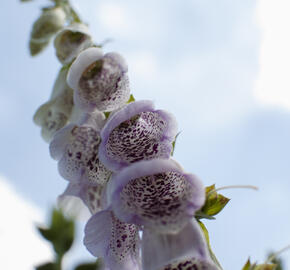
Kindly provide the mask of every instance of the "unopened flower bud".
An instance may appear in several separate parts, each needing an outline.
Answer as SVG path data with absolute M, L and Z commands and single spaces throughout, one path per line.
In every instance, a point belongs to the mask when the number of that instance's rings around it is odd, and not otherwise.
M 54 34 L 62 28 L 64 24 L 66 19 L 66 15 L 64 11 L 61 7 L 54 7 L 56 8 L 45 9 L 41 15 L 35 22 L 32 29 L 31 36 L 31 41 L 36 42 L 42 43 L 49 40 Z
M 49 44 L 49 40 L 47 40 L 43 42 L 36 42 L 32 40 L 30 40 L 29 45 L 30 55 L 33 56 L 37 55 L 38 54 L 44 50 L 47 46 Z
M 54 85 L 53 91 L 49 101 L 43 104 L 36 112 L 34 116 L 34 122 L 43 129 L 41 133 L 45 141 L 49 142 L 52 138 L 56 131 L 60 129 L 65 126 L 69 119 L 73 106 L 73 90 L 68 87 L 65 78 L 68 70 L 62 69 L 59 74 L 57 79 Z

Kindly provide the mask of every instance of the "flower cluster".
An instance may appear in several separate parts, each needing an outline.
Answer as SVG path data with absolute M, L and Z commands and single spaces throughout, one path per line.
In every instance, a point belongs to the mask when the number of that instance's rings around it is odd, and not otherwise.
M 69 182 L 67 188 L 59 198 L 60 204 L 67 204 L 71 196 L 80 199 L 92 215 L 85 228 L 84 244 L 93 255 L 103 259 L 108 270 L 169 270 L 202 269 L 218 270 L 209 253 L 208 246 L 203 233 L 194 215 L 205 203 L 205 190 L 203 184 L 195 175 L 186 173 L 178 163 L 172 159 L 173 144 L 178 132 L 176 120 L 169 112 L 155 109 L 154 104 L 149 100 L 135 101 L 130 94 L 127 63 L 119 53 L 103 53 L 102 49 L 95 46 L 85 25 L 74 23 L 58 32 L 54 41 L 57 57 L 64 66 L 61 70 L 55 84 L 50 100 L 40 107 L 35 115 L 34 120 L 42 129 L 42 135 L 46 141 L 50 142 L 50 152 L 53 159 L 57 160 L 60 175 Z

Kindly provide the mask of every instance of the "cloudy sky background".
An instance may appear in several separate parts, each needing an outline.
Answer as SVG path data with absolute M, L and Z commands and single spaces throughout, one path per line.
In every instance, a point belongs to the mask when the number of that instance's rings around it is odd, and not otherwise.
M 219 0 L 154 1 L 114 0 L 74 0 L 73 4 L 90 27 L 96 42 L 110 38 L 114 40 L 106 46 L 105 51 L 119 51 L 128 61 L 132 92 L 137 99 L 153 99 L 157 107 L 171 111 L 177 118 L 181 134 L 178 139 L 175 156 L 187 171 L 197 174 L 207 185 L 215 183 L 219 186 L 238 184 L 253 184 L 261 189 L 257 192 L 246 190 L 228 190 L 223 193 L 232 199 L 228 206 L 214 221 L 206 222 L 211 236 L 212 246 L 225 270 L 240 269 L 250 255 L 253 260 L 263 261 L 270 250 L 278 250 L 290 243 L 290 172 L 289 168 L 290 148 L 290 57 L 289 18 L 290 4 L 288 0 Z M 7 268 L 8 258 L 25 256 L 27 265 L 20 267 L 28 270 L 36 263 L 48 260 L 52 254 L 45 244 L 39 242 L 39 253 L 31 253 L 29 249 L 38 250 L 38 237 L 33 228 L 33 221 L 45 221 L 44 217 L 55 201 L 56 196 L 64 190 L 66 182 L 58 176 L 55 162 L 49 158 L 48 147 L 40 138 L 39 129 L 32 122 L 32 117 L 37 107 L 47 100 L 60 65 L 57 61 L 52 47 L 36 58 L 29 58 L 27 46 L 31 25 L 39 14 L 39 7 L 46 4 L 45 0 L 24 4 L 15 1 L 3 1 L 0 12 L 1 29 L 0 106 L 1 142 L 0 171 L 0 211 L 2 215 L 0 229 L 0 268 Z M 68 265 L 86 258 L 92 258 L 80 244 L 68 260 Z M 290 251 L 281 255 L 286 263 L 286 269 L 290 268 Z M 82 224 L 80 224 L 79 243 L 82 238 Z

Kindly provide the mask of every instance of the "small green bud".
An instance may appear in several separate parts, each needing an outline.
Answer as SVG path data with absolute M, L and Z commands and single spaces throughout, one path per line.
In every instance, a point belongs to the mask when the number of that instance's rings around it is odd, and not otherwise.
M 35 56 L 41 52 L 46 48 L 49 43 L 49 40 L 42 42 L 36 42 L 32 40 L 30 40 L 29 45 L 30 54 L 31 56 Z

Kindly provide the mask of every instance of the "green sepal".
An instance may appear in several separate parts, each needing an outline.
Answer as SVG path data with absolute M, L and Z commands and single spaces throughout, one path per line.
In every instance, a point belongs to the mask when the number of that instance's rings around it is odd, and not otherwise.
M 125 103 L 128 104 L 135 101 L 135 99 L 133 95 L 134 94 L 131 94 L 127 102 Z M 111 112 L 104 112 L 104 114 L 107 120 L 108 117 L 109 118 Z
M 47 263 L 40 265 L 34 268 L 37 270 L 60 270 L 60 268 L 58 264 L 49 262 L 50 263 Z
M 174 142 L 173 140 L 172 147 L 171 156 L 173 156 L 176 144 L 177 139 L 181 132 L 178 132 L 176 136 L 175 137 Z
M 128 104 L 135 101 L 135 99 L 133 95 L 134 94 L 131 94 L 127 102 L 127 104 Z
M 251 260 L 249 258 L 248 260 L 244 266 L 243 266 L 242 270 L 278 270 L 276 264 L 268 264 L 268 263 L 256 265 L 258 264 L 254 263 L 253 264 L 249 261 Z
M 222 195 L 213 190 L 215 190 L 215 185 L 211 185 L 211 186 L 206 187 L 205 191 L 206 193 L 206 200 L 204 206 L 200 209 L 202 210 L 197 211 L 195 216 L 199 219 L 203 218 L 210 219 L 214 219 L 213 216 L 214 216 L 221 212 L 222 210 L 227 204 L 230 200 L 230 199 Z
M 61 258 L 71 247 L 73 243 L 74 239 L 74 223 L 71 219 L 65 218 L 61 212 L 61 211 L 54 209 L 52 215 L 51 223 L 49 228 L 46 228 L 38 227 L 38 230 L 40 233 L 44 238 L 52 243 L 53 247 L 59 258 Z
M 277 265 L 275 264 L 263 264 L 255 266 L 254 270 L 277 270 Z
M 246 263 L 242 269 L 243 270 L 250 270 L 251 266 L 251 263 L 249 258 Z
M 111 112 L 104 112 L 104 114 L 107 120 L 108 117 L 109 118 Z
M 203 223 L 199 220 L 197 220 L 204 234 L 207 244 L 210 255 L 210 256 L 213 261 L 220 269 L 221 270 L 222 270 L 222 267 L 216 257 L 212 250 L 210 243 L 208 230 L 207 229 Z

